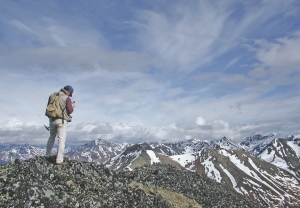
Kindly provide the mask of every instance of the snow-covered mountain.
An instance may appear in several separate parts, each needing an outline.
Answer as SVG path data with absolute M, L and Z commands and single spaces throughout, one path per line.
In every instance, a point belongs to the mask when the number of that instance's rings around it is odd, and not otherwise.
M 277 138 L 273 140 L 256 156 L 279 167 L 288 171 L 300 179 L 300 166 L 299 157 L 297 154 L 300 150 L 300 146 L 298 146 L 300 143 L 299 139 L 295 138 L 294 140 L 290 141 L 286 141 L 285 139 Z
M 238 144 L 226 137 L 214 141 L 208 140 L 191 139 L 172 143 L 165 143 L 161 142 L 149 143 L 151 147 L 154 150 L 159 153 L 170 156 L 198 152 L 207 148 L 217 149 L 221 148 L 225 149 L 242 150 L 246 150 L 255 155 L 261 154 L 264 149 L 276 138 L 274 134 L 264 136 L 259 134 L 247 138 Z M 66 156 L 76 160 L 87 161 L 91 161 L 99 163 L 103 163 L 109 159 L 114 157 L 122 152 L 130 144 L 126 143 L 115 143 L 106 141 L 102 139 L 98 139 L 77 147 L 76 148 L 66 147 L 65 152 Z M 23 159 L 34 157 L 36 154 L 41 156 L 45 154 L 45 148 L 41 148 L 30 145 L 10 145 L 2 146 L 0 144 L 0 154 L 3 155 L 1 162 L 3 164 L 8 163 L 15 159 Z M 297 156 L 300 157 L 299 143 L 296 137 L 293 136 L 286 138 L 287 144 L 295 151 Z M 120 131 L 126 129 L 137 129 L 122 123 L 114 127 Z M 55 154 L 55 147 L 53 150 L 53 154 Z M 167 127 L 171 129 L 176 127 Z
M 0 145 L 0 164 L 3 165 L 12 162 L 16 159 L 22 160 L 26 160 L 32 158 L 36 156 L 45 156 L 46 152 L 46 148 L 44 147 L 38 147 L 28 144 L 17 145 L 15 144 L 11 144 L 7 145 Z M 74 149 L 73 147 L 66 147 L 65 150 L 65 154 L 66 154 Z M 56 148 L 52 148 L 52 155 L 56 154 Z
M 197 153 L 188 153 L 183 155 L 171 156 L 172 159 L 179 163 L 187 169 L 203 174 L 216 181 L 234 189 L 241 194 L 248 196 L 254 200 L 259 202 L 266 207 L 300 207 L 300 201 L 299 197 L 300 189 L 300 180 L 291 173 L 272 164 L 264 161 L 252 155 L 248 152 L 237 150 L 231 150 L 221 149 L 217 150 L 213 149 L 204 149 Z
M 171 164 L 178 167 L 181 167 L 180 164 L 174 161 L 167 156 L 156 151 L 150 145 L 146 143 L 139 143 L 141 144 L 136 144 L 129 147 L 123 152 L 119 155 L 115 157 L 108 161 L 105 165 L 109 168 L 117 172 L 118 172 L 124 169 L 131 170 L 140 167 L 144 165 L 150 165 L 154 163 L 158 163 Z
M 189 139 L 189 140 L 182 141 L 171 143 L 164 143 L 160 144 L 156 143 L 152 143 L 151 145 L 154 149 L 154 150 L 163 154 L 170 155 L 168 156 L 174 155 L 178 155 L 188 153 L 197 152 L 203 149 L 208 148 L 219 148 L 219 146 L 216 142 L 208 140 Z
M 216 181 L 225 185 L 229 188 L 233 189 L 241 194 L 249 197 L 266 207 L 295 207 L 300 206 L 300 200 L 298 196 L 300 189 L 300 179 L 290 172 L 280 168 L 253 155 L 246 151 L 240 150 L 219 148 L 217 149 L 205 148 L 197 152 L 191 152 L 178 155 L 168 156 L 158 152 L 151 146 L 146 143 L 141 144 L 136 144 L 129 147 L 119 155 L 111 159 L 105 166 L 117 172 L 124 170 L 131 170 L 146 165 L 152 164 L 153 162 L 170 164 L 190 170 L 204 175 Z
M 85 144 L 78 147 L 68 152 L 65 156 L 68 157 L 73 160 L 83 161 L 88 162 L 94 162 L 98 164 L 101 164 L 105 162 L 111 158 L 116 156 L 122 152 L 129 146 L 131 146 L 127 143 L 115 143 L 106 141 L 101 139 L 97 139 Z
M 300 166 L 299 162 L 300 160 L 300 139 L 296 136 L 291 136 L 284 139 L 277 137 L 275 133 L 263 136 L 258 134 L 251 137 L 247 137 L 244 141 L 240 142 L 240 146 L 247 150 L 253 155 L 273 164 L 290 172 L 300 179 Z
M 204 149 L 208 148 L 217 149 L 221 148 L 226 149 L 232 149 L 243 150 L 243 148 L 238 144 L 237 144 L 232 140 L 226 137 L 224 137 L 219 140 L 208 140 L 190 139 L 188 140 L 171 143 L 151 143 L 151 145 L 155 151 L 156 151 L 169 156 L 190 153 L 198 152 Z
M 224 137 L 222 138 L 218 141 L 215 142 L 219 148 L 221 148 L 229 150 L 246 150 L 238 144 L 237 144 L 232 140 L 226 137 Z
M 0 148 L 0 164 L 4 165 L 5 164 L 15 160 L 15 159 L 26 160 L 34 157 L 37 156 L 45 155 L 46 151 L 45 149 L 36 147 L 33 146 L 28 144 L 20 145 L 10 144 L 12 145 L 1 145 Z
M 264 149 L 274 138 L 275 140 L 276 136 L 273 132 L 272 134 L 266 135 L 262 135 L 258 134 L 250 137 L 248 137 L 238 144 L 241 146 L 241 147 L 248 151 L 253 153 L 255 155 L 259 154 L 263 148 Z

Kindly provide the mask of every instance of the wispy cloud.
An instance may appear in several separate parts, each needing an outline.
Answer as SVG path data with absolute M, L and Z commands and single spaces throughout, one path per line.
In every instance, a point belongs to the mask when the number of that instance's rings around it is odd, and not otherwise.
M 0 114 L 2 125 L 12 118 L 22 121 L 23 125 L 17 130 L 1 127 L 1 137 L 7 141 L 30 141 L 30 135 L 37 139 L 47 137 L 42 125 L 48 122 L 44 112 L 49 94 L 68 84 L 74 86 L 75 92 L 72 98 L 77 102 L 73 122 L 70 126 L 70 141 L 78 143 L 106 135 L 105 138 L 126 141 L 136 141 L 140 138 L 158 140 L 164 137 L 173 141 L 193 137 L 210 139 L 223 136 L 240 139 L 248 134 L 267 133 L 274 131 L 297 132 L 299 91 L 300 41 L 299 22 L 299 6 L 296 1 L 236 1 L 228 2 L 200 1 L 183 2 L 178 0 L 171 3 L 166 1 L 142 2 L 127 1 L 117 4 L 113 2 L 77 2 L 70 5 L 60 1 L 51 1 L 46 4 L 38 1 L 24 2 L 5 2 L 0 17 L 0 92 L 3 96 L 0 100 Z M 119 131 L 113 127 L 124 120 L 128 125 L 139 123 L 143 125 L 137 132 Z M 168 127 L 168 131 L 144 133 L 151 129 Z M 26 124 L 35 121 L 36 127 L 26 127 Z
M 299 70 L 300 58 L 296 53 L 299 52 L 300 40 L 300 30 L 294 33 L 293 35 L 289 36 L 281 37 L 272 42 L 264 40 L 258 41 L 257 43 L 259 47 L 256 54 L 257 58 L 262 64 L 264 66 L 270 68 L 271 71 L 274 71 L 275 74 L 279 72 L 289 74 L 295 72 Z

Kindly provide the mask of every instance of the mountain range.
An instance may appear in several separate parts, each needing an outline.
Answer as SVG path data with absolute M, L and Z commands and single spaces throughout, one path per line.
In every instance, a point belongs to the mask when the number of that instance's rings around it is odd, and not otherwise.
M 214 141 L 193 139 L 171 143 L 165 143 L 161 142 L 132 144 L 124 143 L 115 143 L 99 139 L 87 143 L 76 148 L 72 148 L 66 151 L 65 156 L 72 160 L 102 164 L 108 168 L 116 172 L 120 172 L 126 170 L 130 171 L 145 165 L 150 165 L 158 163 L 169 164 L 203 175 L 225 186 L 232 188 L 237 192 L 251 198 L 260 204 L 265 207 L 300 207 L 300 202 L 299 198 L 300 188 L 300 138 L 293 136 L 285 138 L 278 138 L 276 134 L 262 135 L 259 134 L 246 138 L 238 144 L 226 137 Z M 45 154 L 45 149 L 32 146 L 28 145 L 12 145 L 0 146 L 0 163 L 5 164 L 17 159 L 25 160 L 33 157 L 40 156 Z

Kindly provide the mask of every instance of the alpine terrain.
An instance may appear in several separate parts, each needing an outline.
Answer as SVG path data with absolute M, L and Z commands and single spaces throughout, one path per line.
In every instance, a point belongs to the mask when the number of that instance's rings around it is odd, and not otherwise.
M 149 182 L 148 179 L 154 177 L 151 174 L 155 173 L 157 178 L 152 180 L 158 181 L 160 177 L 166 177 L 156 173 L 165 172 L 167 168 L 172 168 L 172 174 L 181 173 L 184 169 L 191 174 L 195 174 L 199 177 L 208 178 L 204 180 L 212 181 L 227 190 L 231 190 L 238 195 L 249 198 L 263 207 L 299 207 L 300 179 L 299 173 L 300 161 L 300 141 L 298 136 L 292 136 L 285 138 L 278 138 L 275 133 L 268 135 L 256 135 L 246 138 L 238 144 L 226 137 L 214 141 L 193 139 L 171 143 L 141 143 L 137 144 L 117 143 L 110 142 L 100 139 L 95 140 L 88 143 L 69 150 L 65 155 L 67 160 L 71 160 L 72 167 L 76 169 L 77 165 L 86 167 L 88 161 L 95 172 L 100 167 L 108 170 L 112 174 L 136 174 L 137 179 L 147 178 L 146 182 L 141 182 L 127 183 L 127 185 L 135 190 L 141 190 L 146 195 L 153 192 L 160 193 L 160 197 L 165 200 L 159 189 L 166 186 L 160 184 L 157 189 L 155 181 Z M 2 167 L 3 170 L 20 167 L 23 165 L 35 164 L 39 160 L 47 170 L 48 162 L 43 159 L 44 151 L 29 145 L 19 146 L 8 145 L 6 146 L 1 146 L 1 163 L 14 163 L 14 159 L 18 159 L 18 165 L 14 164 L 8 164 Z M 187 197 L 197 201 L 199 206 L 207 207 L 211 207 L 211 203 L 196 200 L 199 196 L 178 191 Z M 185 179 L 178 176 L 176 180 L 181 188 L 182 184 Z M 171 186 L 167 190 L 177 192 L 180 188 L 177 189 Z M 91 174 L 81 169 L 80 175 Z M 140 171 L 145 170 L 149 175 L 145 176 Z M 169 202 L 160 206 L 170 206 Z M 65 169 L 57 167 L 54 171 Z M 8 175 L 0 177 L 6 180 Z M 257 205 L 246 205 L 253 208 Z M 150 186 L 144 186 L 149 183 L 153 184 Z M 74 179 L 68 179 L 74 183 Z M 162 180 L 168 181 L 168 177 Z M 19 179 L 14 179 L 15 183 Z

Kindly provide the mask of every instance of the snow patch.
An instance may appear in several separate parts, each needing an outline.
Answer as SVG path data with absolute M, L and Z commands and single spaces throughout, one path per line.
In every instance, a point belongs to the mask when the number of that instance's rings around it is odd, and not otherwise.
M 300 146 L 298 146 L 299 141 L 300 142 L 299 140 L 297 144 L 297 141 L 289 141 L 287 142 L 290 147 L 295 151 L 296 155 L 300 158 Z
M 230 179 L 232 183 L 233 187 L 234 188 L 239 192 L 241 193 L 239 189 L 236 189 L 237 185 L 237 184 L 234 178 L 227 169 L 225 169 L 220 163 L 220 166 L 222 169 Z
M 157 157 L 156 156 L 154 152 L 155 151 L 150 150 L 146 150 L 147 153 L 151 159 L 151 164 L 160 162 L 159 158 Z
M 205 168 L 205 172 L 208 177 L 213 179 L 220 183 L 221 183 L 221 179 L 222 180 L 220 172 L 216 169 L 211 159 L 213 157 L 209 156 L 208 158 L 201 163 Z
M 194 162 L 195 158 L 195 156 L 194 155 L 190 153 L 185 153 L 187 154 L 178 155 L 170 156 L 171 159 L 177 162 L 182 166 L 184 167 L 189 163 L 190 163 Z

